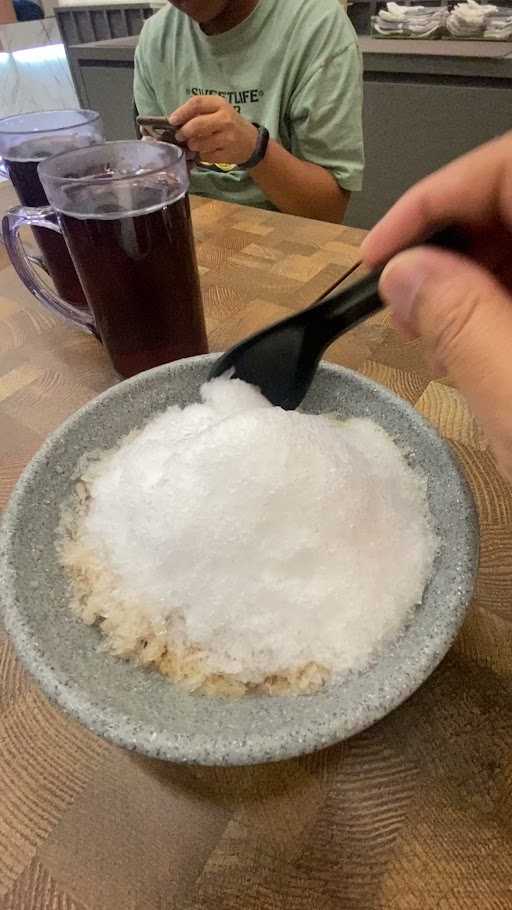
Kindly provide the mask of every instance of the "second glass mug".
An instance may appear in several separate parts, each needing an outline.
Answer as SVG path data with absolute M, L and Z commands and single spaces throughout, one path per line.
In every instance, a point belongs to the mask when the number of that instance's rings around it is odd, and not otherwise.
M 42 111 L 10 116 L 0 120 L 0 174 L 10 179 L 21 203 L 27 206 L 43 206 L 49 204 L 37 172 L 38 164 L 45 159 L 60 152 L 90 145 L 104 141 L 101 117 L 95 110 Z M 86 300 L 64 240 L 61 236 L 35 227 L 33 232 L 42 256 L 31 256 L 30 260 L 41 266 L 50 275 L 59 294 L 67 300 L 83 308 L 87 307 Z
M 188 196 L 189 179 L 184 152 L 175 146 L 156 142 L 118 141 L 62 153 L 39 164 L 39 175 L 50 204 L 42 208 L 19 207 L 7 213 L 2 224 L 3 239 L 12 262 L 21 280 L 40 302 L 101 337 L 117 373 L 125 378 L 158 365 L 208 351 Z M 22 225 L 35 226 L 63 234 L 85 293 L 92 314 L 71 305 L 62 299 L 41 282 L 31 267 L 19 238 Z

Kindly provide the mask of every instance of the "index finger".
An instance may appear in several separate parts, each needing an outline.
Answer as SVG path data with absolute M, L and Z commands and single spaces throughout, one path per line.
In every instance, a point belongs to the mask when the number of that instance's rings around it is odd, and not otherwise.
M 168 118 L 170 125 L 177 127 L 182 126 L 194 118 L 203 115 L 217 112 L 223 101 L 222 97 L 215 95 L 208 96 L 195 96 L 174 111 Z
M 213 114 L 200 115 L 195 117 L 180 128 L 176 134 L 180 141 L 185 141 L 196 140 L 206 138 L 219 131 L 221 126 L 220 117 L 222 116 L 217 113 Z
M 400 250 L 424 240 L 436 229 L 444 225 L 453 224 L 470 227 L 477 226 L 499 219 L 512 229 L 512 131 L 504 136 L 486 144 L 458 159 L 421 181 L 407 192 L 390 210 L 369 234 L 361 246 L 364 262 L 370 266 L 377 266 L 387 261 Z

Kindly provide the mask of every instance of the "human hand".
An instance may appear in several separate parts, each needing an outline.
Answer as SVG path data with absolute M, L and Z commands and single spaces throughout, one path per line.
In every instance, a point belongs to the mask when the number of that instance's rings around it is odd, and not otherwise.
M 177 144 L 175 136 L 176 131 L 170 125 L 165 117 L 137 117 L 137 123 L 141 137 L 142 142 L 166 142 L 170 144 Z M 196 162 L 196 154 L 190 151 L 186 145 L 182 146 L 184 152 L 189 176 Z
M 391 309 L 396 327 L 408 338 L 421 336 L 425 339 L 435 369 L 448 375 L 463 393 L 487 435 L 502 473 L 512 482 L 512 132 L 459 159 L 422 181 L 406 193 L 365 239 L 362 250 L 364 262 L 372 268 L 387 262 L 380 284 L 382 296 Z M 436 229 L 453 223 L 464 230 L 468 240 L 468 256 L 462 256 L 422 246 L 402 252 L 398 251 L 423 240 Z
M 239 164 L 248 160 L 254 152 L 257 141 L 257 128 L 238 113 L 233 106 L 220 96 L 195 96 L 168 117 L 171 126 L 179 127 L 175 138 L 180 142 L 185 142 L 190 151 L 197 153 L 199 160 L 220 164 L 221 163 Z

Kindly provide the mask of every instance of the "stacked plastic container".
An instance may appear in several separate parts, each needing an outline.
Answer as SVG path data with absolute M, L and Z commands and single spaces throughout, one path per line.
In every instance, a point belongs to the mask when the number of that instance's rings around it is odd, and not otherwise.
M 512 8 L 502 8 L 489 4 L 481 4 L 473 0 L 455 4 L 452 8 L 445 6 L 408 6 L 390 2 L 372 18 L 372 33 L 375 37 L 386 38 L 415 38 L 419 39 L 448 38 L 463 40 L 473 39 L 484 40 L 498 40 L 503 41 L 512 40 Z
M 380 10 L 378 14 L 372 19 L 372 32 L 375 36 L 392 38 L 399 37 L 430 39 L 440 37 L 448 11 L 447 7 L 404 6 L 393 2 L 388 2 L 385 9 Z

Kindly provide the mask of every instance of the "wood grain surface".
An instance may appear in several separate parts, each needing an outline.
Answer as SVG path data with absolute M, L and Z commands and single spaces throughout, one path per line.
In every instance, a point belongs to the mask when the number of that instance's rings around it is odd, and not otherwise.
M 5 636 L 0 639 L 0 910 L 435 910 L 508 910 L 512 905 L 512 491 L 499 477 L 485 441 L 456 389 L 431 376 L 418 341 L 403 346 L 382 315 L 342 338 L 329 351 L 330 359 L 362 371 L 410 401 L 439 428 L 462 463 L 478 504 L 482 533 L 481 569 L 475 599 L 460 637 L 442 665 L 408 702 L 372 729 L 342 745 L 302 759 L 271 766 L 228 770 L 179 767 L 135 756 L 103 742 L 50 706 L 20 667 Z M 201 200 L 194 203 L 194 219 L 211 347 L 218 350 L 289 311 L 311 303 L 345 275 L 357 260 L 358 231 Z M 0 252 L 0 504 L 5 505 L 15 480 L 50 430 L 113 380 L 101 348 L 92 338 L 53 318 L 26 294 Z M 10 201 L 8 188 L 0 188 L 0 208 Z

